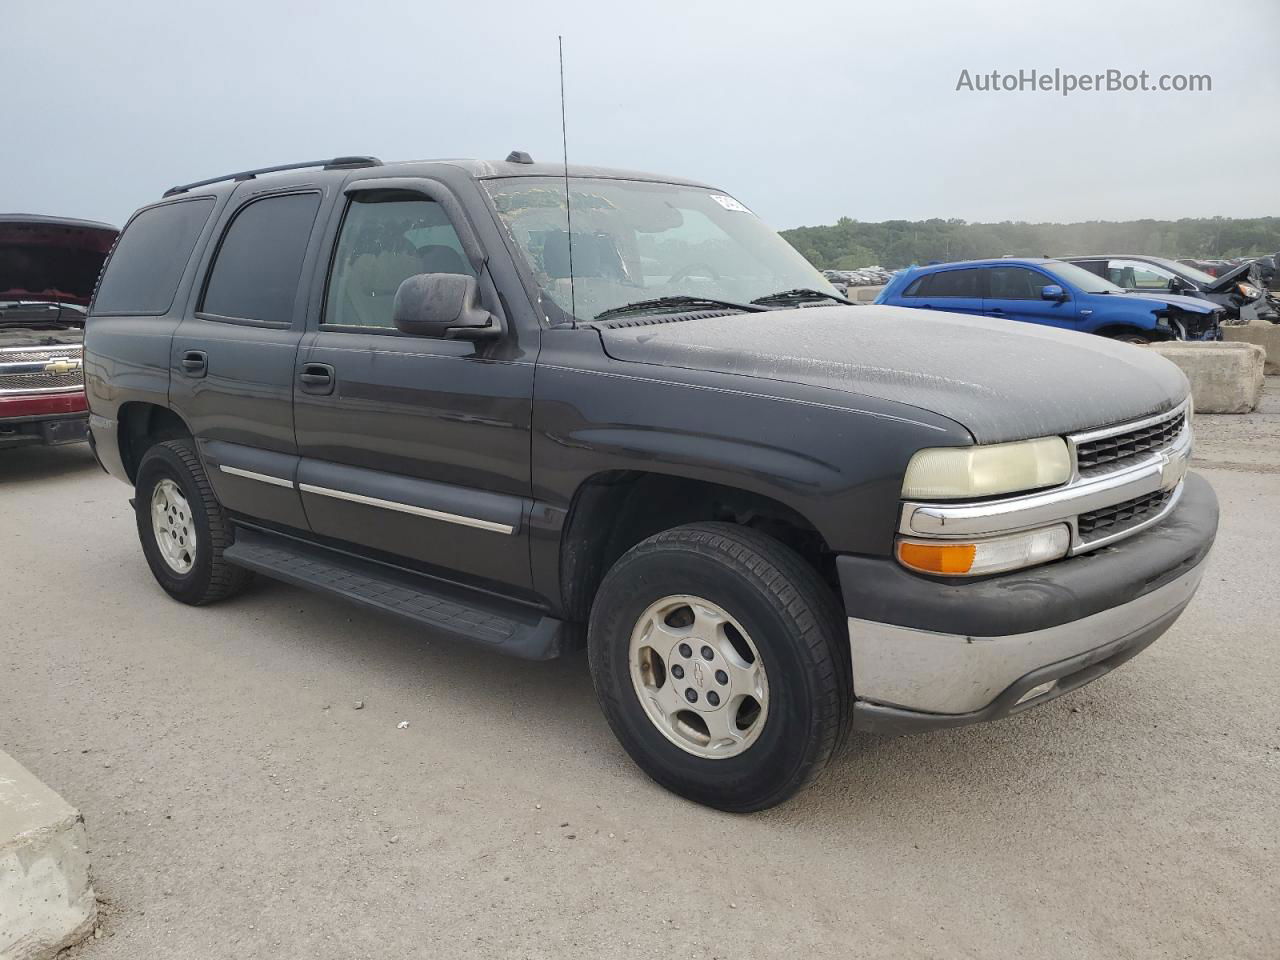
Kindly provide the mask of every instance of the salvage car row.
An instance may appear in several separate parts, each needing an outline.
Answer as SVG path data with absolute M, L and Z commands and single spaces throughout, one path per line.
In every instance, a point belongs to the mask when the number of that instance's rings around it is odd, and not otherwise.
M 1038 323 L 1105 335 L 1137 344 L 1164 339 L 1216 340 L 1222 325 L 1280 321 L 1280 301 L 1267 289 L 1274 276 L 1274 258 L 1204 261 L 1178 260 L 1140 255 L 1098 255 L 1045 259 L 1018 259 L 930 265 L 893 273 L 881 267 L 822 272 L 840 295 L 853 286 L 885 285 L 876 303 Z M 84 441 L 87 435 L 87 414 L 81 370 L 81 343 L 85 316 L 100 270 L 119 232 L 109 224 L 62 218 L 13 214 L 0 216 L 0 447 Z M 588 243 L 587 238 L 575 238 L 575 245 Z

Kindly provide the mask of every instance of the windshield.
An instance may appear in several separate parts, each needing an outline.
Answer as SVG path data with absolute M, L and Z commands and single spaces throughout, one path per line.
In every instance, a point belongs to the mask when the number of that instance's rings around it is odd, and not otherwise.
M 484 182 L 499 215 L 523 255 L 545 298 L 553 303 L 561 316 L 590 321 L 602 312 L 628 304 L 670 296 L 698 297 L 742 303 L 770 294 L 802 288 L 835 295 L 830 283 L 782 238 L 732 197 L 707 189 L 641 181 L 571 178 L 573 296 L 569 286 L 569 235 L 566 228 L 565 183 L 561 178 L 500 178 Z
M 1214 277 L 1190 265 L 1163 260 L 1152 261 L 1161 265 L 1172 273 L 1179 274 L 1200 286 L 1212 286 L 1216 281 Z
M 1126 294 L 1125 289 L 1074 264 L 1059 262 L 1043 264 L 1043 268 L 1061 280 L 1087 293 L 1100 294 L 1098 293 Z

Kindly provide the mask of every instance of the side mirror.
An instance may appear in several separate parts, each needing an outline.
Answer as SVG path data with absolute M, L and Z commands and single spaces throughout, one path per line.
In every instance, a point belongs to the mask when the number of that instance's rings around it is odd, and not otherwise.
M 433 273 L 410 276 L 401 283 L 396 293 L 393 306 L 393 321 L 397 330 L 409 335 L 452 339 L 488 339 L 502 334 L 499 319 L 480 306 L 477 281 L 473 277 L 460 274 Z
M 1060 301 L 1064 301 L 1068 299 L 1067 293 L 1061 285 L 1055 284 L 1049 284 L 1041 288 L 1041 298 L 1045 300 Z

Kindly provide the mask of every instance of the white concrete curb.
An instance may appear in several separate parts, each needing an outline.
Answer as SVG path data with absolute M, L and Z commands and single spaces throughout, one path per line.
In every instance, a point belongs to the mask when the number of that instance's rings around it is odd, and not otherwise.
M 46 960 L 92 933 L 97 919 L 96 901 L 90 878 L 87 839 L 82 818 L 77 811 L 4 752 L 0 750 L 0 960 Z

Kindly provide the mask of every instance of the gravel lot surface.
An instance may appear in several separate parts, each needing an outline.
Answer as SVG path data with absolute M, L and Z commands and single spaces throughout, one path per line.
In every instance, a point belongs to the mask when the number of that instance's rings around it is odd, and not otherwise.
M 316 957 L 751 958 L 770 957 L 1266 958 L 1280 957 L 1280 589 L 1280 382 L 1271 378 L 1265 411 L 1246 417 L 1198 417 L 1199 464 L 1222 498 L 1223 528 L 1202 592 L 1169 634 L 1118 671 L 1039 710 L 983 727 L 897 740 L 862 736 L 813 788 L 779 810 L 744 818 L 701 809 L 652 786 L 620 751 L 595 705 L 583 656 L 543 665 L 512 662 L 422 637 L 402 624 L 270 581 L 223 605 L 193 610 L 169 600 L 154 583 L 138 549 L 126 487 L 100 473 L 83 446 L 0 454 L 0 745 L 84 812 L 105 919 L 98 938 L 74 951 L 75 960 Z

